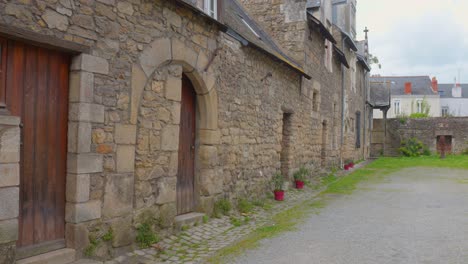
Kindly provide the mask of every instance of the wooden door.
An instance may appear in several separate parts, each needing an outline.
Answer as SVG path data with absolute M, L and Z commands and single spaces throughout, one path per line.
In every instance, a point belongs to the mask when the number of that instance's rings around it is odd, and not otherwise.
M 177 184 L 177 213 L 180 214 L 188 213 L 193 211 L 195 206 L 194 191 L 194 186 L 195 182 L 194 178 L 195 158 L 195 144 L 196 122 L 196 95 L 193 87 L 189 79 L 184 75 L 182 82 L 181 116 L 180 121 L 178 165 Z
M 60 52 L 46 49 L 11 40 L 3 41 L 8 44 L 1 50 L 6 53 L 7 60 L 3 62 L 7 72 L 5 86 L 6 109 L 13 115 L 21 117 L 21 150 L 20 173 L 20 200 L 19 233 L 17 244 L 18 248 L 40 248 L 40 245 L 46 245 L 50 249 L 53 242 L 64 246 L 65 185 L 66 173 L 67 138 L 69 56 Z M 30 249 L 29 252 L 42 253 Z
M 451 154 L 452 150 L 452 136 L 437 136 L 437 151 L 440 155 L 442 153 L 447 154 Z

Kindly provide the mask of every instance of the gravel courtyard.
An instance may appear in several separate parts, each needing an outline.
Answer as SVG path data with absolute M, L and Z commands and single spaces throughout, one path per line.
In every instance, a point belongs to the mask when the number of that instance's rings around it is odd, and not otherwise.
M 404 263 L 411 264 L 468 263 L 468 170 L 461 170 L 437 168 L 407 168 L 386 176 L 382 181 L 363 182 L 351 195 L 339 195 L 328 199 L 325 207 L 317 214 L 311 214 L 304 223 L 300 224 L 297 231 L 285 233 L 277 237 L 262 241 L 259 248 L 247 251 L 241 256 L 237 256 L 231 263 L 242 264 L 246 263 L 259 264 L 263 263 L 366 264 Z

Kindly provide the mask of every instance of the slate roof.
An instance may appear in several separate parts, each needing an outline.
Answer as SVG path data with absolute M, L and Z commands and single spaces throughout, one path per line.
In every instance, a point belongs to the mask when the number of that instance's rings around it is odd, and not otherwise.
M 390 107 L 390 91 L 387 84 L 383 82 L 375 81 L 371 81 L 370 84 L 370 101 L 369 103 L 375 108 L 381 108 Z
M 391 95 L 405 95 L 404 90 L 405 92 L 405 83 L 410 82 L 412 83 L 412 95 L 438 95 L 432 91 L 432 85 L 431 80 L 429 76 L 382 76 L 378 77 L 370 77 L 370 81 L 378 82 L 382 82 L 391 81 Z
M 295 70 L 298 71 L 307 78 L 310 79 L 311 77 L 307 75 L 300 65 L 279 48 L 272 39 L 248 14 L 237 0 L 222 0 L 221 6 L 223 10 L 221 12 L 219 21 L 208 16 L 201 10 L 196 7 L 196 0 L 177 0 L 184 4 L 201 15 L 206 17 L 222 27 L 226 33 L 237 39 L 244 45 L 250 45 L 264 51 L 268 54 L 279 60 Z
M 454 86 L 454 84 L 439 84 L 438 86 L 440 97 L 441 98 L 460 98 L 458 97 L 452 97 L 452 89 Z M 462 90 L 462 98 L 468 99 L 468 84 L 461 84 Z

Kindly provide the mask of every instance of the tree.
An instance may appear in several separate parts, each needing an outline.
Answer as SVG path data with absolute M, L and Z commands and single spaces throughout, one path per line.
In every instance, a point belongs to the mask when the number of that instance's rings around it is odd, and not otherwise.
M 378 68 L 381 69 L 381 65 L 379 61 L 378 57 L 371 54 L 369 54 L 369 59 L 370 65 L 375 65 L 373 64 L 377 65 Z

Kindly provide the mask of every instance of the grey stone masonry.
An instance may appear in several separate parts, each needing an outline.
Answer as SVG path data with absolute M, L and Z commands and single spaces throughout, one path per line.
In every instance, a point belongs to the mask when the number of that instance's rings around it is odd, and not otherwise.
M 18 117 L 6 116 L 0 115 L 0 200 L 2 204 L 0 207 L 0 263 L 13 263 L 15 258 L 15 244 L 18 237 L 19 193 L 19 182 L 20 178 L 19 169 L 20 147 L 20 127 L 19 129 L 20 120 Z

